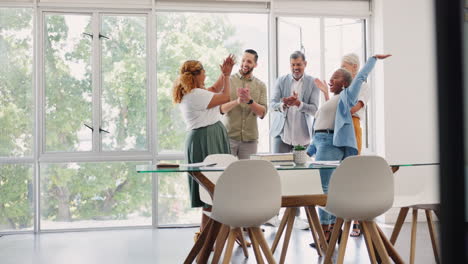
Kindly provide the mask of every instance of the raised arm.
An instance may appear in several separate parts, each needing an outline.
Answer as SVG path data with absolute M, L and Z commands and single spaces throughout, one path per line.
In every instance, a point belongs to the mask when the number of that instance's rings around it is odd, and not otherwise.
M 367 63 L 365 65 L 359 72 L 353 80 L 351 84 L 346 90 L 348 94 L 348 105 L 349 103 L 352 108 L 355 104 L 361 88 L 362 83 L 366 80 L 369 74 L 373 69 L 378 59 L 385 59 L 391 56 L 390 54 L 385 54 L 387 55 L 375 55 L 368 59 Z
M 219 93 L 223 88 L 224 82 L 224 77 L 223 79 L 224 74 L 222 73 L 221 73 L 216 82 L 210 87 L 206 89 L 208 90 L 215 93 Z

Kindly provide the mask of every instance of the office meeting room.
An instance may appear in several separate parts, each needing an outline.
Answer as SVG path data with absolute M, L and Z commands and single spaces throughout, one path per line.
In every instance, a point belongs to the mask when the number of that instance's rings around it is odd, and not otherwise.
M 0 264 L 183 264 L 198 263 L 269 264 L 468 263 L 468 107 L 468 0 L 24 0 L 0 0 Z

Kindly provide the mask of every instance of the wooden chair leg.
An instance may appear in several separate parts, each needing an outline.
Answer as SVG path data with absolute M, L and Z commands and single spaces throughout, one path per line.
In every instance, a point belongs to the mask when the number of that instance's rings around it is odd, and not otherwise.
M 241 228 L 236 228 L 236 229 L 240 243 L 244 253 L 244 255 L 247 259 L 249 256 L 248 251 L 245 238 L 243 234 L 243 232 Z
M 432 246 L 436 262 L 438 264 L 440 263 L 439 253 L 438 248 L 437 241 L 436 237 L 434 224 L 431 212 L 431 210 L 427 209 L 425 210 L 427 222 L 430 235 L 432 244 Z
M 256 262 L 259 264 L 264 264 L 263 258 L 259 248 L 259 244 L 251 228 L 247 228 L 248 232 L 252 245 L 252 249 L 253 247 L 254 254 L 256 258 Z
M 212 225 L 214 221 L 211 219 L 209 219 L 204 229 L 201 233 L 198 239 L 195 243 L 188 255 L 184 261 L 184 264 L 188 264 L 193 263 L 193 262 L 198 255 L 200 251 L 201 251 L 210 231 Z
M 372 241 L 371 236 L 368 229 L 367 230 L 367 226 L 363 225 L 361 227 L 366 245 L 367 249 L 369 255 L 370 263 L 373 264 L 377 263 L 376 257 Z
M 389 256 L 383 243 L 380 235 L 377 229 L 376 225 L 374 221 L 364 221 L 362 222 L 370 232 L 373 244 L 376 248 L 381 260 L 383 264 L 390 264 L 390 261 Z
M 378 225 L 375 225 L 382 240 L 386 250 L 389 256 L 395 263 L 399 264 L 404 262 L 402 258 L 387 238 L 383 231 L 381 229 Z
M 341 218 L 337 218 L 336 221 L 335 225 L 334 225 L 332 234 L 331 235 L 330 241 L 328 245 L 324 262 L 325 264 L 332 263 L 332 257 L 337 241 L 339 233 L 339 231 L 341 228 L 343 224 L 343 219 Z
M 305 209 L 306 213 L 308 222 L 310 227 L 310 229 L 312 236 L 314 243 L 315 241 L 316 247 L 315 246 L 317 253 L 320 257 L 322 257 L 322 247 L 321 245 L 322 243 L 323 242 L 318 239 L 317 234 L 316 227 L 314 223 L 313 222 L 312 217 L 308 209 L 306 207 Z
M 213 264 L 217 264 L 219 261 L 227 239 L 229 234 L 230 228 L 230 227 L 226 225 L 222 225 L 222 226 L 217 238 L 216 237 L 215 250 L 214 255 L 211 263 Z
M 297 208 L 291 208 L 292 210 L 291 209 L 288 216 L 287 224 L 286 233 L 284 237 L 280 260 L 279 262 L 280 264 L 284 264 L 288 248 L 291 235 L 295 219 L 295 216 Z
M 320 223 L 320 222 L 315 206 L 310 206 L 306 207 L 306 212 L 309 212 L 316 231 L 318 234 L 321 246 L 324 253 L 327 251 L 328 247 L 328 243 L 325 237 L 324 232 Z
M 276 264 L 276 262 L 270 249 L 264 237 L 262 232 L 259 227 L 253 227 L 252 229 L 255 235 L 255 237 L 259 244 L 269 264 Z
M 416 241 L 417 225 L 417 219 L 418 209 L 414 208 L 413 207 L 412 214 L 412 221 L 411 238 L 410 257 L 410 264 L 414 264 L 415 258 Z
M 405 219 L 409 210 L 409 207 L 402 207 L 400 210 L 398 217 L 396 222 L 391 236 L 390 241 L 393 245 L 395 245 L 397 238 L 400 232 Z
M 347 220 L 344 225 L 343 230 L 341 237 L 341 243 L 339 246 L 339 252 L 337 262 L 337 264 L 342 264 L 344 261 L 345 252 L 350 230 L 352 220 L 351 222 L 351 220 Z
M 288 216 L 290 212 L 293 208 L 286 208 L 285 212 L 279 226 L 273 242 L 271 249 L 272 252 L 274 253 L 280 240 L 286 225 L 288 218 Z
M 233 247 L 236 239 L 236 234 L 235 230 L 231 229 L 229 232 L 228 240 L 223 261 L 222 263 L 225 264 L 229 264 L 232 256 Z

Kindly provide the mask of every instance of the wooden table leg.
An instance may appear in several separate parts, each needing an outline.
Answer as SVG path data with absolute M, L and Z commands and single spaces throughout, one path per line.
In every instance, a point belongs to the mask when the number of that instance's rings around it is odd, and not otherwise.
M 213 220 L 213 223 L 208 234 L 205 242 L 199 254 L 197 261 L 199 263 L 207 263 L 212 250 L 214 245 L 214 243 L 222 225 L 222 224 L 218 222 Z
M 183 264 L 188 264 L 193 263 L 193 262 L 201 250 L 208 236 L 208 234 L 214 221 L 215 220 L 209 219 L 204 229 L 201 233 L 198 239 L 195 243 L 185 260 Z

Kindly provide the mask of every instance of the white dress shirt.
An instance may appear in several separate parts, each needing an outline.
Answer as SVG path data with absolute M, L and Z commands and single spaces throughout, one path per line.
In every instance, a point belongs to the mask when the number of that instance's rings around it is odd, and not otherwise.
M 303 103 L 301 101 L 299 106 L 292 106 L 285 109 L 281 107 L 286 113 L 285 123 L 281 137 L 282 141 L 286 144 L 295 146 L 296 145 L 306 145 L 310 144 L 310 138 L 307 126 L 306 128 L 301 127 L 301 121 L 302 115 L 300 111 L 303 107 Z M 298 81 L 293 78 L 291 88 L 291 96 L 296 91 L 298 98 L 301 98 L 304 80 L 303 75 Z

